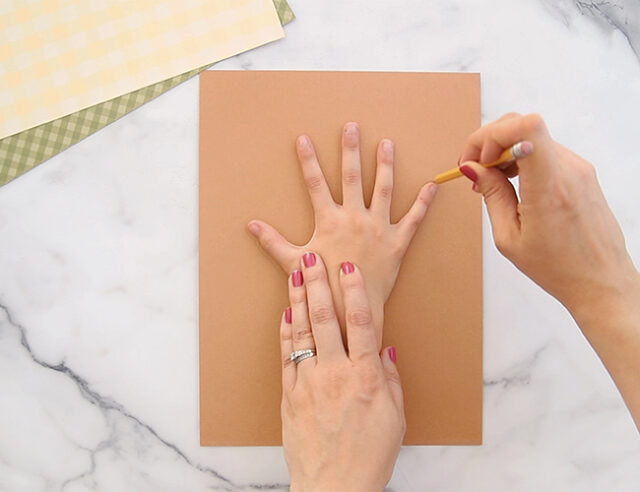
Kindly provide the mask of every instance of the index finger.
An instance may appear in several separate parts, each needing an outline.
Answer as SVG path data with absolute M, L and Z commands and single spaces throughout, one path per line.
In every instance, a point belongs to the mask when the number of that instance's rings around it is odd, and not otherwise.
M 353 360 L 359 360 L 369 358 L 379 359 L 376 332 L 373 323 L 372 313 L 366 292 L 363 278 L 359 270 L 351 262 L 344 262 L 341 266 L 340 281 L 345 308 L 345 316 L 349 357 Z
M 537 114 L 530 114 L 523 116 L 508 114 L 496 121 L 483 126 L 470 135 L 461 154 L 460 163 L 471 161 L 486 163 L 497 159 L 502 151 L 523 140 L 527 140 L 533 143 L 535 150 L 535 169 L 547 172 L 552 166 L 553 159 L 550 154 L 553 150 L 552 141 L 543 119 Z M 533 161 L 530 156 L 527 161 Z M 522 166 L 521 173 L 523 169 L 528 166 Z

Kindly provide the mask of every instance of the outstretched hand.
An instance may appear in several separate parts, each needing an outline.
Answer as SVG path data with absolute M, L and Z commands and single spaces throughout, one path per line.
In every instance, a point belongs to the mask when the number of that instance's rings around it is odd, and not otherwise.
M 365 206 L 362 189 L 359 132 L 357 123 L 347 123 L 342 134 L 342 204 L 335 203 L 323 174 L 311 141 L 307 135 L 300 136 L 295 145 L 314 211 L 315 227 L 313 235 L 305 245 L 295 245 L 286 240 L 279 232 L 266 223 L 258 220 L 251 221 L 248 226 L 263 247 L 279 264 L 288 276 L 299 267 L 299 259 L 304 251 L 315 251 L 321 254 L 326 263 L 331 287 L 339 318 L 344 327 L 344 306 L 340 292 L 338 272 L 342 259 L 348 257 L 358 264 L 366 280 L 367 294 L 371 302 L 379 349 L 381 345 L 382 331 L 383 307 L 395 283 L 402 259 L 436 191 L 436 185 L 428 184 L 423 186 L 409 211 L 398 223 L 393 224 L 389 221 L 393 186 L 393 168 L 394 154 L 393 143 L 385 138 L 378 144 L 376 179 L 370 207 Z

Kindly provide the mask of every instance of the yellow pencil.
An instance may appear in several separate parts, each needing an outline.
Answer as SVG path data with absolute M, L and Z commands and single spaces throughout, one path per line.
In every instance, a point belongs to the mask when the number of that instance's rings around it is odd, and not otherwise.
M 523 141 L 515 144 L 511 147 L 503 152 L 498 159 L 490 163 L 482 164 L 485 167 L 493 167 L 508 163 L 517 159 L 525 157 L 529 155 L 533 152 L 533 144 L 527 141 Z M 445 172 L 439 174 L 433 179 L 433 183 L 440 184 L 459 177 L 463 175 L 458 166 Z

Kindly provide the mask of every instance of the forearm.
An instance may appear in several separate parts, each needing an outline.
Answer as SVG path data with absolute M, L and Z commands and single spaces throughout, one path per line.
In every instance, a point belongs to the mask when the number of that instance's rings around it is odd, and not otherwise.
M 600 299 L 570 309 L 571 313 L 582 331 L 604 364 L 619 390 L 639 430 L 640 430 L 640 275 L 635 269 L 621 280 L 619 291 L 603 293 Z

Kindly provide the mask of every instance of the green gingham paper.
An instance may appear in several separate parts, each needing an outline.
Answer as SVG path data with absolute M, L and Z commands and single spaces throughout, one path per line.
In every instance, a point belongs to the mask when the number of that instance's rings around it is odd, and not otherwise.
M 206 69 L 212 65 L 207 65 L 93 106 L 0 140 L 0 186 L 8 182 L 72 145 L 147 102 Z M 286 0 L 273 0 L 280 22 L 284 25 L 294 19 L 294 15 Z

